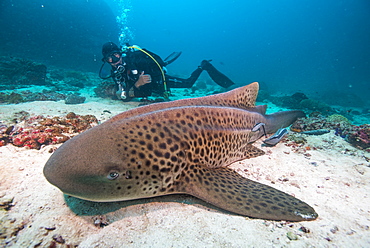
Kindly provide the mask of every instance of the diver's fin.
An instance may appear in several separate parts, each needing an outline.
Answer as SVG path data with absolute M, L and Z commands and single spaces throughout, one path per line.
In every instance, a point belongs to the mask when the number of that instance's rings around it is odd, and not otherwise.
M 200 67 L 204 70 L 207 71 L 212 80 L 222 87 L 227 88 L 233 85 L 234 83 L 234 82 L 215 68 L 210 62 L 210 60 L 203 60 Z
M 166 57 L 164 61 L 165 65 L 165 66 L 170 64 L 174 62 L 182 53 L 183 52 L 175 52 L 171 53 L 168 57 Z
M 190 165 L 188 170 L 182 173 L 182 178 L 178 185 L 179 193 L 184 193 L 192 195 L 223 209 L 242 215 L 257 218 L 275 220 L 300 221 L 307 221 L 316 219 L 318 215 L 312 207 L 296 198 L 290 195 L 271 187 L 248 179 L 243 177 L 233 170 L 225 167 L 217 168 L 208 168 L 204 166 L 194 165 Z

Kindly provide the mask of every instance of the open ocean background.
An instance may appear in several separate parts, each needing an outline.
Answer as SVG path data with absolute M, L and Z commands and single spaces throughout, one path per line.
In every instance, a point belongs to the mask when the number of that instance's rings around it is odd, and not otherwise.
M 0 0 L 0 248 L 41 247 L 135 247 L 139 248 L 152 247 L 370 247 L 370 0 L 70 0 Z M 167 67 L 169 75 L 187 78 L 206 59 L 211 59 L 214 66 L 235 82 L 235 86 L 225 89 L 213 82 L 206 70 L 192 88 L 173 88 L 168 99 L 159 94 L 146 98 L 137 97 L 125 102 L 116 98 L 117 84 L 110 78 L 104 80 L 98 77 L 100 69 L 111 69 L 109 64 L 102 62 L 101 46 L 108 41 L 123 44 L 127 42 L 147 49 L 165 58 L 174 51 L 182 51 L 182 55 Z M 182 129 L 177 126 L 182 120 L 167 120 L 162 123 L 157 117 L 176 110 L 168 107 L 177 104 L 153 105 L 136 110 L 134 108 L 152 103 L 207 96 L 247 85 L 258 80 L 260 88 L 256 102 L 257 108 L 236 111 L 248 119 L 245 126 L 223 114 L 227 109 L 219 107 L 218 124 L 208 113 L 200 123 L 187 116 L 197 109 L 184 108 L 187 127 Z M 116 202 L 98 202 L 79 199 L 65 194 L 48 182 L 43 172 L 50 175 L 45 166 L 58 174 L 50 177 L 62 188 L 66 185 L 79 187 L 78 179 L 95 187 L 100 183 Z M 171 185 L 186 185 L 188 173 L 191 181 L 189 193 L 199 194 L 196 187 L 204 184 L 209 195 L 201 197 L 210 203 L 189 195 L 176 194 L 160 197 L 149 197 L 155 189 L 157 173 L 160 187 L 169 192 Z M 297 204 L 294 214 L 303 218 L 313 217 L 297 201 L 274 192 L 273 187 L 305 202 L 314 208 L 319 217 L 313 221 L 291 221 L 300 217 L 286 217 Z M 298 113 L 274 113 L 293 109 L 303 112 L 307 117 L 298 119 L 287 128 L 283 123 Z M 229 207 L 217 204 L 217 188 L 228 191 L 221 197 L 230 199 Z M 225 103 L 240 108 L 241 94 L 227 96 Z M 78 189 L 81 197 L 104 200 L 104 195 Z M 249 180 L 247 187 L 228 187 L 231 181 L 242 182 L 242 178 L 235 178 L 235 173 Z M 120 180 L 107 184 L 117 170 L 130 181 Z M 220 105 L 225 94 L 220 94 L 208 100 L 211 105 Z M 121 201 L 115 188 L 133 200 Z M 243 145 L 236 139 L 253 137 L 253 141 Z M 261 213 L 249 217 L 247 205 Z M 235 207 L 238 203 L 247 208 L 245 215 Z M 162 168 L 171 168 L 169 172 L 157 171 L 156 164 Z M 151 122 L 150 136 L 143 135 Z M 215 168 L 213 161 L 227 169 Z M 188 148 L 183 151 L 177 150 L 176 145 Z M 191 169 L 197 159 L 199 169 Z M 235 157 L 227 151 L 235 148 Z M 77 135 L 92 127 L 82 137 Z M 259 115 L 265 109 L 267 105 L 267 115 Z M 209 181 L 215 182 L 212 187 L 205 184 Z M 164 150 L 162 144 L 168 144 L 168 151 Z M 199 101 L 189 99 L 189 105 Z M 180 164 L 181 174 L 175 172 Z M 132 134 L 124 134 L 128 127 Z M 108 177 L 100 176 L 106 171 Z
M 2 0 L 0 11 L 0 55 L 27 58 L 53 66 L 98 73 L 101 62 L 101 45 L 107 41 L 117 42 L 123 26 L 127 28 L 124 33 L 131 44 L 135 44 L 154 52 L 164 58 L 174 51 L 183 51 L 181 57 L 168 67 L 170 74 L 187 77 L 200 63 L 202 59 L 212 59 L 215 66 L 239 85 L 244 85 L 253 81 L 259 81 L 263 88 L 273 93 L 290 94 L 296 92 L 302 92 L 313 98 L 338 98 L 361 99 L 369 107 L 370 81 L 370 0 L 284 0 L 280 1 L 270 0 L 197 1 L 143 0 L 120 1 L 108 0 L 58 0 L 50 1 L 32 0 Z M 117 24 L 116 18 L 125 11 L 126 19 Z

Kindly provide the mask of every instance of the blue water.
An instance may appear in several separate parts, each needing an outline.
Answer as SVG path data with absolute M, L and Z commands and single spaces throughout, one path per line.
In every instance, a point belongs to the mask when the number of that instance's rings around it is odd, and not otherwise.
M 127 13 L 127 26 L 132 34 L 130 42 L 146 48 L 164 57 L 174 51 L 183 51 L 181 57 L 168 68 L 172 74 L 188 76 L 203 59 L 213 59 L 213 64 L 240 86 L 253 81 L 260 81 L 263 87 L 271 92 L 293 93 L 299 91 L 314 97 L 353 95 L 361 98 L 367 105 L 370 92 L 370 0 L 280 0 L 250 1 L 242 0 L 224 1 L 198 0 L 178 1 L 162 0 L 158 1 L 146 0 L 125 1 L 125 5 L 133 7 Z M 3 0 L 1 4 L 0 37 L 1 46 L 0 55 L 22 55 L 42 61 L 47 64 L 68 67 L 90 71 L 98 71 L 101 63 L 100 48 L 107 41 L 119 42 L 120 28 L 116 21 L 116 16 L 123 13 L 115 0 L 75 0 L 53 1 Z
M 272 90 L 295 91 L 299 90 L 312 92 L 339 91 L 358 94 L 367 99 L 370 91 L 370 0 L 324 0 L 287 0 L 277 1 L 273 0 L 257 1 L 236 0 L 232 1 L 213 1 L 209 0 L 197 1 L 161 1 L 161 7 L 149 0 L 133 1 L 132 26 L 135 30 L 136 37 L 135 42 L 165 55 L 173 50 L 183 50 L 182 58 L 170 68 L 186 73 L 204 58 L 213 58 L 215 66 L 239 84 L 254 81 L 264 82 Z

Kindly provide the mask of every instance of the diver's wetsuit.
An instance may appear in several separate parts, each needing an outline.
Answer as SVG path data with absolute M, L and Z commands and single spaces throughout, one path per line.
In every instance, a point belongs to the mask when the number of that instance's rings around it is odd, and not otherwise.
M 112 71 L 113 78 L 119 88 L 121 96 L 120 98 L 124 100 L 129 100 L 134 97 L 147 97 L 152 95 L 152 93 L 156 93 L 160 95 L 164 94 L 166 90 L 163 81 L 163 76 L 165 77 L 167 90 L 171 88 L 191 88 L 199 77 L 203 70 L 206 70 L 212 79 L 221 86 L 226 88 L 234 84 L 230 79 L 220 72 L 208 61 L 204 60 L 201 65 L 192 73 L 190 77 L 186 79 L 168 75 L 162 73 L 163 68 L 166 64 L 159 56 L 147 50 L 143 49 L 143 51 L 134 50 L 136 51 L 129 50 L 125 53 L 126 55 L 124 58 L 125 65 L 124 66 L 125 70 L 120 71 L 118 70 Z M 151 83 L 143 85 L 138 88 L 134 86 L 135 83 L 139 78 L 142 72 L 151 76 Z M 151 55 L 156 61 L 152 60 Z M 149 57 L 146 53 L 150 54 Z
M 165 76 L 167 80 L 167 84 L 169 88 L 191 88 L 199 77 L 203 70 L 202 68 L 197 68 L 191 75 L 189 78 L 185 79 L 173 76 L 167 75 L 165 75 Z
M 112 76 L 113 80 L 117 83 L 118 91 L 118 98 L 122 99 L 127 101 L 134 97 L 147 97 L 151 96 L 153 92 L 163 94 L 164 90 L 162 75 L 162 73 L 158 66 L 159 65 L 162 69 L 164 65 L 163 60 L 157 55 L 144 49 L 143 50 L 152 56 L 156 60 L 158 64 L 146 54 L 140 51 L 134 51 L 130 50 L 125 53 L 124 62 L 122 66 L 125 70 L 112 70 Z M 142 72 L 151 76 L 151 83 L 146 84 L 139 87 L 140 88 L 135 87 L 135 84 L 138 80 Z

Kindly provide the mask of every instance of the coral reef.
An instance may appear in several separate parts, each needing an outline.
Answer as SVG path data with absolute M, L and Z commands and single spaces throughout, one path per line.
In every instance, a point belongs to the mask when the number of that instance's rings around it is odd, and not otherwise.
M 284 96 L 276 98 L 275 99 L 277 103 L 283 107 L 290 108 L 300 108 L 299 106 L 302 101 L 308 99 L 308 97 L 303 93 L 298 93 L 294 93 L 294 94 L 290 96 Z
M 315 115 L 310 117 L 298 119 L 289 129 L 294 132 L 303 133 L 313 131 L 330 130 L 334 130 L 335 135 L 339 136 L 343 138 L 352 145 L 357 148 L 365 150 L 370 152 L 370 124 L 365 124 L 360 126 L 352 125 L 350 121 L 345 117 L 339 114 L 336 114 L 326 117 L 319 115 Z
M 25 120 L 14 126 L 9 126 L 4 125 L 0 126 L 0 147 L 9 143 L 19 147 L 27 147 L 33 149 L 39 149 L 44 145 L 63 143 L 72 137 L 98 124 L 98 121 L 96 117 L 91 115 L 79 116 L 72 112 L 63 117 L 52 117 L 52 118 L 41 116 L 34 116 L 26 118 Z
M 323 113 L 332 113 L 333 111 L 331 107 L 325 103 L 318 100 L 311 99 L 307 97 L 304 93 L 297 92 L 290 96 L 269 97 L 274 104 L 287 108 L 294 109 L 298 109 L 314 111 L 319 111 Z
M 0 80 L 2 85 L 6 85 L 5 89 L 9 89 L 9 86 L 16 85 L 43 85 L 47 84 L 46 80 L 46 66 L 42 64 L 31 61 L 26 59 L 13 57 L 0 57 Z
M 327 129 L 331 130 L 340 129 L 344 131 L 347 131 L 351 129 L 351 124 L 347 118 L 343 116 L 335 114 L 328 117 L 321 116 L 321 115 L 306 118 L 302 118 L 298 119 L 295 123 L 294 122 L 290 129 L 295 132 L 311 131 L 314 130 Z
M 342 115 L 336 114 L 334 114 L 327 117 L 327 119 L 328 122 L 334 122 L 346 124 L 351 124 L 349 120 L 347 119 L 349 118 L 347 118 Z
M 298 106 L 301 109 L 307 109 L 313 111 L 319 111 L 323 113 L 329 113 L 333 112 L 332 108 L 328 105 L 325 103 L 318 100 L 310 99 L 303 99 Z
M 92 87 L 100 83 L 101 81 L 96 73 L 85 72 L 52 68 L 46 68 L 46 66 L 23 58 L 7 57 L 0 57 L 0 90 L 5 91 L 0 93 L 0 103 L 7 103 L 14 104 L 31 101 L 54 101 L 65 100 L 71 93 L 74 95 L 79 95 L 74 92 L 76 92 L 87 87 Z M 74 104 L 83 102 L 83 97 L 78 97 L 72 96 L 67 100 L 67 104 Z M 23 88 L 28 88 L 25 91 L 9 92 L 11 90 L 21 89 Z M 44 88 L 41 92 L 40 87 Z
M 15 104 L 23 102 L 38 101 L 56 101 L 63 100 L 67 98 L 67 96 L 63 94 L 49 90 L 44 89 L 42 92 L 23 91 L 19 93 L 11 92 L 13 93 L 8 94 L 0 92 L 0 103 L 4 103 Z
M 101 82 L 94 90 L 95 93 L 98 97 L 105 98 L 117 99 L 116 92 L 116 84 L 112 82 L 104 81 L 105 82 Z
M 370 124 L 363 124 L 365 125 L 358 126 L 354 126 L 352 130 L 348 133 L 346 139 L 349 143 L 358 148 L 363 149 L 369 152 L 370 152 Z
M 37 92 L 37 93 L 29 91 L 22 91 L 21 93 L 24 102 L 35 101 L 55 101 L 64 100 L 66 97 L 66 95 L 56 92 L 49 90 L 44 89 L 42 92 Z
M 78 91 L 88 86 L 92 86 L 97 84 L 99 82 L 96 74 L 84 73 L 86 72 L 71 71 L 59 69 L 50 69 L 49 78 L 52 82 L 54 90 L 63 92 L 70 91 Z
M 325 102 L 328 104 L 333 105 L 337 105 L 347 107 L 349 106 L 354 107 L 362 107 L 366 106 L 366 104 L 362 98 L 358 95 L 353 92 L 351 92 L 351 89 L 347 90 L 340 90 L 332 87 L 326 91 L 322 91 L 321 94 L 325 98 Z
M 346 105 L 346 108 L 341 107 L 337 106 L 331 106 L 326 103 L 326 97 L 324 98 L 325 102 L 307 97 L 304 93 L 297 92 L 290 96 L 271 96 L 266 93 L 262 99 L 259 95 L 258 97 L 258 101 L 263 101 L 268 100 L 279 106 L 290 109 L 296 109 L 305 111 L 307 113 L 311 112 L 310 116 L 319 116 L 323 115 L 326 116 L 330 115 L 337 114 L 341 115 L 352 121 L 356 121 L 359 123 L 367 123 L 365 122 L 370 116 L 369 111 L 361 104 L 359 105 L 363 107 L 360 109 L 356 109 L 352 107 L 347 107 L 353 105 Z M 357 121 L 361 118 L 365 121 Z
M 0 93 L 0 103 L 4 103 L 17 104 L 23 102 L 24 102 L 24 100 L 21 94 L 20 94 L 13 92 L 9 94 L 8 94 L 1 92 Z

